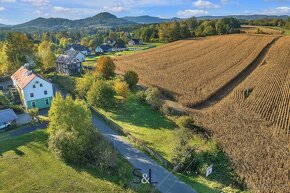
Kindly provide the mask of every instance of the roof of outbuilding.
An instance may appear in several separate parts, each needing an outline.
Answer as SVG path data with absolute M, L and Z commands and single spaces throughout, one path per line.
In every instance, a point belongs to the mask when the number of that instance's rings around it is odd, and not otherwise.
M 89 48 L 86 47 L 79 44 L 74 44 L 67 46 L 67 50 L 71 49 L 72 48 L 76 51 L 81 51 L 79 52 L 84 51 L 90 52 Z
M 57 62 L 65 63 L 66 64 L 70 64 L 79 63 L 80 61 L 76 58 L 79 53 L 81 52 L 73 50 L 72 50 L 69 50 L 65 51 L 65 53 L 61 55 L 57 58 Z
M 22 89 L 26 87 L 37 75 L 35 74 L 31 71 L 27 69 L 23 66 L 19 68 L 11 77 L 15 84 Z
M 97 47 L 99 47 L 103 50 L 106 51 L 113 48 L 111 45 L 104 44 L 99 46 Z
M 4 110 L 0 110 L 0 123 L 2 123 L 12 121 L 17 119 L 17 115 L 15 113 L 12 109 L 6 109 Z

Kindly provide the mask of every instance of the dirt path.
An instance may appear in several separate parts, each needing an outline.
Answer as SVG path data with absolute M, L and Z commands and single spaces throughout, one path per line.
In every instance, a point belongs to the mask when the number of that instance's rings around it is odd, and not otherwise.
M 191 108 L 198 109 L 202 109 L 206 108 L 215 104 L 221 100 L 227 95 L 237 86 L 244 80 L 260 65 L 264 62 L 267 55 L 270 49 L 277 41 L 281 36 L 278 36 L 270 42 L 250 64 L 235 77 L 221 88 L 208 98 L 205 100 L 195 105 L 191 106 Z

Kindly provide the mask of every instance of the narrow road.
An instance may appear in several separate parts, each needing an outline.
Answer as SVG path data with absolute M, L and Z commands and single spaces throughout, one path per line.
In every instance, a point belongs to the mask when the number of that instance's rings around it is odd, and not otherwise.
M 197 193 L 193 189 L 181 181 L 175 176 L 165 169 L 158 164 L 147 155 L 137 149 L 125 139 L 125 137 L 120 135 L 108 126 L 101 120 L 97 116 L 94 112 L 92 112 L 93 116 L 93 122 L 94 126 L 98 129 L 100 133 L 106 137 L 113 145 L 115 149 L 119 151 L 132 166 L 136 168 L 141 169 L 143 174 L 147 174 L 149 177 L 149 168 L 152 171 L 151 176 L 151 181 L 158 183 L 153 185 L 162 193 Z
M 263 63 L 270 49 L 276 42 L 280 37 L 281 36 L 274 38 L 259 54 L 249 65 L 236 76 L 230 81 L 218 90 L 215 93 L 205 100 L 199 103 L 192 106 L 191 107 L 191 108 L 200 109 L 206 108 L 215 104 L 221 100 L 227 95 L 237 86 L 251 74 L 259 65 Z

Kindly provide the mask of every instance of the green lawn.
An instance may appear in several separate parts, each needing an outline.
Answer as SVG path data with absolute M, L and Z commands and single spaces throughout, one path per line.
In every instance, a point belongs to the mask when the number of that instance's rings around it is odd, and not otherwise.
M 111 174 L 101 171 L 97 168 L 91 167 L 85 167 L 71 166 L 64 163 L 55 157 L 47 148 L 47 142 L 48 136 L 46 131 L 36 131 L 17 138 L 0 140 L 0 192 L 3 193 L 17 192 L 21 193 L 46 192 L 68 192 L 72 193 L 87 192 L 150 192 L 151 188 L 150 186 L 134 186 L 133 188 L 132 181 L 131 166 L 126 161 L 119 157 L 117 162 L 120 170 L 120 174 Z
M 139 50 L 131 50 L 119 52 L 106 53 L 102 55 L 94 56 L 90 56 L 86 57 L 86 61 L 84 63 L 83 61 L 83 66 L 92 66 L 94 67 L 96 63 L 96 60 L 103 56 L 106 56 L 114 58 L 115 57 L 119 56 L 132 54 L 143 51 L 149 49 L 157 47 L 164 45 L 166 44 L 164 43 L 146 43 L 144 46 L 136 47 L 135 48 L 139 48 Z M 128 49 L 133 48 L 135 47 L 128 47 L 130 48 Z
M 111 111 L 107 111 L 99 109 L 100 112 L 110 119 L 117 123 L 124 128 L 129 131 L 132 135 L 141 140 L 148 146 L 160 154 L 167 160 L 171 161 L 172 157 L 172 151 L 177 144 L 176 142 L 177 138 L 178 129 L 174 122 L 157 111 L 153 110 L 151 106 L 139 101 L 138 97 L 133 92 L 127 100 L 115 110 Z M 182 180 L 200 192 L 209 193 L 214 193 L 222 191 L 225 192 L 241 192 L 238 190 L 230 187 L 234 180 L 233 180 L 235 176 L 233 172 L 228 159 L 222 151 L 218 150 L 217 144 L 211 140 L 207 141 L 202 137 L 195 134 L 189 144 L 196 149 L 207 152 L 216 151 L 218 152 L 216 162 L 214 165 L 214 171 L 212 175 L 207 178 L 200 176 L 177 173 L 175 174 Z M 73 87 L 73 81 L 69 81 L 65 84 L 69 84 Z
M 139 101 L 133 93 L 123 105 L 116 110 L 112 111 L 107 111 L 100 109 L 98 110 L 104 115 L 118 124 L 128 131 L 134 136 L 145 143 L 148 146 L 157 152 L 169 161 L 172 159 L 172 151 L 176 146 L 178 128 L 172 121 L 157 111 L 153 110 L 149 105 Z M 230 166 L 230 164 L 226 156 L 222 152 L 218 150 L 217 144 L 213 141 L 207 141 L 202 137 L 195 134 L 189 144 L 196 149 L 208 152 L 213 151 L 219 152 L 217 155 L 217 162 L 213 163 L 215 168 L 214 173 L 208 178 L 200 176 L 184 175 L 177 173 L 176 174 L 182 180 L 200 192 L 213 193 L 222 191 L 227 192 L 239 192 L 239 190 L 230 187 L 230 185 L 233 181 L 234 175 Z

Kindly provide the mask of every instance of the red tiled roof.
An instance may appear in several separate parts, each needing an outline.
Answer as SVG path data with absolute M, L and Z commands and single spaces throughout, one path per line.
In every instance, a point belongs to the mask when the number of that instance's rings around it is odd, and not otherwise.
M 26 87 L 36 76 L 35 74 L 28 70 L 24 67 L 23 66 L 17 70 L 11 77 L 13 81 L 16 85 L 17 86 L 22 89 Z

